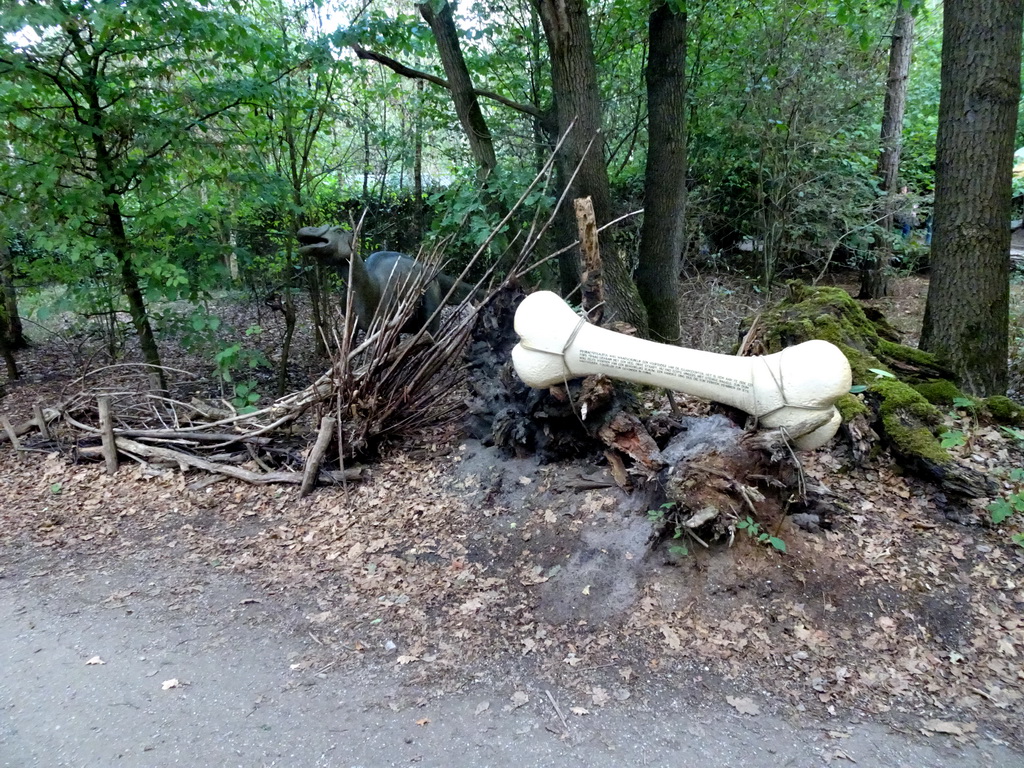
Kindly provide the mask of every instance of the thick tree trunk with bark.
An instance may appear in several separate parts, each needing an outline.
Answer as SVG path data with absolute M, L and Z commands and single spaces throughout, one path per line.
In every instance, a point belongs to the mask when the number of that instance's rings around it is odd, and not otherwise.
M 13 380 L 19 378 L 19 372 L 13 351 L 29 346 L 23 331 L 17 305 L 17 297 L 13 280 L 14 267 L 10 249 L 10 243 L 4 231 L 0 228 L 0 355 L 4 360 L 8 377 Z
M 478 178 L 485 179 L 496 166 L 497 162 L 490 132 L 473 88 L 471 77 L 462 53 L 450 4 L 445 0 L 436 11 L 431 3 L 418 4 L 417 8 L 432 30 L 447 78 L 449 88 L 458 117 L 469 142 L 471 152 L 478 167 Z
M 886 234 L 891 233 L 897 205 L 902 198 L 897 195 L 902 141 L 903 121 L 907 98 L 907 89 L 913 42 L 914 22 L 913 17 L 901 0 L 897 4 L 888 69 L 887 88 L 884 101 L 881 134 L 881 150 L 878 166 L 881 188 L 885 193 L 881 224 Z M 880 298 L 888 294 L 889 271 L 891 260 L 891 245 L 888 238 L 879 244 L 870 262 L 863 271 L 860 298 Z
M 677 343 L 680 335 L 678 302 L 680 257 L 684 243 L 687 155 L 686 132 L 686 14 L 673 11 L 667 2 L 660 2 L 651 14 L 649 24 L 649 60 L 646 73 L 648 105 L 648 152 L 645 176 L 644 215 L 637 280 L 639 293 L 647 310 L 652 339 L 666 343 Z
M 977 395 L 1004 394 L 1007 384 L 1011 170 L 1020 93 L 1021 31 L 1024 20 L 1024 0 L 947 0 L 944 9 L 940 106 L 936 164 L 935 213 L 930 282 L 920 347 L 937 355 L 955 371 L 965 391 Z
M 534 0 L 543 25 L 551 59 L 552 83 L 559 132 L 568 134 L 558 158 L 560 177 L 570 182 L 568 199 L 588 197 L 592 199 L 598 225 L 607 224 L 613 216 L 602 126 L 602 113 L 596 65 L 586 3 L 582 0 Z M 646 336 L 647 318 L 625 259 L 611 247 L 603 247 L 604 264 L 609 306 L 607 317 L 629 323 Z M 579 255 L 574 250 L 572 257 L 578 261 Z

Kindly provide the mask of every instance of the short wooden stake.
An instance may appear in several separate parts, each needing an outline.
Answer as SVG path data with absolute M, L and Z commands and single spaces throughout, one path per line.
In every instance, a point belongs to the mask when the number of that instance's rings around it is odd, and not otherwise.
M 312 449 L 306 461 L 302 482 L 300 488 L 300 496 L 307 496 L 314 488 L 319 475 L 320 466 L 334 431 L 336 420 L 334 416 L 327 415 L 322 418 L 319 433 Z
M 17 434 L 14 428 L 6 415 L 0 417 L 0 424 L 18 455 L 22 456 L 22 448 L 18 439 Z
M 107 474 L 114 474 L 119 467 L 117 449 L 112 422 L 110 400 L 109 396 L 104 395 L 98 397 L 98 406 L 103 453 Z
M 33 407 L 33 411 L 35 423 L 40 433 L 44 440 L 50 440 L 51 436 L 49 432 L 47 422 L 40 404 L 36 403 Z

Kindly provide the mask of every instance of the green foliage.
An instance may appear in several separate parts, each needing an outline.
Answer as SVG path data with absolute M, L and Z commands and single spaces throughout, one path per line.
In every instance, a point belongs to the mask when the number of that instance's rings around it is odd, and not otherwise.
M 270 362 L 258 348 L 244 344 L 240 341 L 225 341 L 237 336 L 237 331 L 224 323 L 221 318 L 201 305 L 188 314 L 182 314 L 172 306 L 157 314 L 162 334 L 166 337 L 176 338 L 183 348 L 191 352 L 208 358 L 218 379 L 227 385 L 235 381 L 240 371 L 249 371 L 262 367 L 270 367 Z M 263 331 L 256 325 L 247 328 L 244 335 L 248 338 L 258 337 Z
M 234 396 L 232 399 L 232 404 L 239 413 L 250 413 L 256 410 L 256 405 L 262 396 L 256 391 L 257 383 L 255 380 L 248 380 L 236 383 L 233 388 Z
M 881 40 L 889 17 L 873 7 L 858 9 L 856 25 L 835 24 L 834 4 L 820 0 L 809 3 L 778 0 L 754 6 L 722 0 L 703 4 L 701 13 L 690 15 L 691 100 L 702 106 L 690 113 L 690 160 L 696 188 L 691 196 L 691 215 L 701 217 L 699 228 L 725 247 L 745 236 L 755 244 L 746 266 L 757 271 L 766 284 L 791 269 L 821 269 L 838 251 L 848 258 L 867 252 L 878 230 L 871 224 L 878 193 L 875 177 L 884 62 L 875 54 L 876 46 L 863 47 L 864 39 Z
M 123 259 L 137 272 L 146 301 L 198 300 L 225 281 L 224 257 L 233 249 L 247 274 L 264 288 L 310 279 L 287 244 L 297 225 L 344 222 L 370 208 L 364 233 L 371 244 L 414 252 L 422 242 L 448 242 L 444 255 L 458 263 L 476 251 L 546 157 L 550 144 L 541 119 L 485 98 L 481 103 L 495 140 L 500 168 L 482 185 L 478 183 L 447 90 L 355 59 L 346 48 L 354 44 L 383 53 L 419 70 L 444 77 L 432 33 L 414 8 L 370 4 L 335 32 L 318 13 L 321 3 L 138 0 L 130 3 L 43 2 L 0 5 L 0 28 L 24 31 L 0 41 L 0 115 L 6 135 L 0 189 L 16 191 L 16 204 L 0 203 L 4 214 L 35 223 L 30 232 L 40 258 L 18 260 L 34 284 L 88 285 L 93 305 L 124 306 L 99 294 L 121 291 Z M 758 274 L 766 284 L 784 274 L 856 259 L 873 248 L 881 234 L 872 222 L 879 192 L 874 178 L 891 2 L 861 4 L 846 0 L 770 0 L 756 4 L 727 0 L 671 1 L 688 12 L 690 202 L 687 226 L 692 242 L 721 255 L 746 236 L 756 247 L 743 261 L 716 263 Z M 600 0 L 589 4 L 611 171 L 622 211 L 642 197 L 645 139 L 648 2 Z M 550 58 L 534 4 L 469 1 L 453 6 L 464 55 L 477 87 L 551 114 Z M 932 182 L 939 79 L 939 13 L 919 13 L 903 146 L 903 177 L 913 191 L 926 196 Z M 493 263 L 537 212 L 544 221 L 553 202 L 550 190 L 538 191 L 489 249 Z M 421 169 L 432 233 L 421 233 L 404 213 L 415 168 Z M 120 209 L 130 249 L 118 248 L 109 219 L 113 204 Z M 633 255 L 637 239 L 618 238 L 614 245 Z
M 496 212 L 510 211 L 533 179 L 534 174 L 527 168 L 519 168 L 512 171 L 496 170 L 483 185 L 478 185 L 470 171 L 464 172 L 458 183 L 446 190 L 436 192 L 426 200 L 437 213 L 432 225 L 432 235 L 436 240 L 446 242 L 445 255 L 453 258 L 453 268 L 458 269 L 481 247 L 487 243 L 497 225 Z M 556 200 L 543 187 L 539 186 L 527 195 L 520 209 L 521 215 L 528 218 L 511 220 L 490 242 L 488 265 L 500 258 L 510 247 L 519 230 L 528 228 L 531 220 L 545 221 L 550 215 Z
M 964 446 L 969 444 L 970 440 L 969 435 L 977 428 L 977 403 L 968 397 L 958 396 L 953 398 L 953 410 L 947 416 L 955 421 L 962 418 L 960 411 L 966 412 L 969 423 L 966 429 L 952 428 L 940 433 L 940 444 L 942 448 L 946 449 Z
M 748 536 L 761 544 L 769 546 L 782 553 L 787 553 L 787 548 L 785 542 L 780 538 L 771 535 L 761 529 L 761 525 L 748 515 L 745 519 L 741 520 L 736 523 L 737 530 L 745 531 Z
M 678 557 L 689 555 L 689 547 L 683 543 L 687 530 L 682 524 L 679 506 L 674 502 L 665 502 L 659 508 L 646 511 L 648 519 L 656 525 L 671 529 L 671 537 L 676 543 L 670 545 L 668 549 L 670 553 Z
M 991 521 L 994 525 L 1001 525 L 1011 521 L 1019 522 L 1024 514 L 1024 470 L 1018 467 L 1010 470 L 1005 474 L 1011 486 L 1010 490 L 1001 498 L 995 500 L 987 506 Z M 1011 534 L 1011 539 L 1015 544 L 1024 547 L 1024 531 L 1016 531 Z M 1024 443 L 1024 432 L 1014 436 L 1020 443 Z

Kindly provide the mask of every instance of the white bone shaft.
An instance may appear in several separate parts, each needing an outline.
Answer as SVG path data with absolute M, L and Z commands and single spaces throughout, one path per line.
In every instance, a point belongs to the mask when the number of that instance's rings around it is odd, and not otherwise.
M 839 349 L 825 341 L 810 341 L 764 357 L 737 357 L 666 345 L 631 337 L 584 323 L 557 295 L 540 291 L 527 297 L 516 312 L 515 327 L 522 340 L 513 351 L 513 363 L 520 378 L 531 387 L 545 388 L 575 377 L 597 374 L 671 389 L 733 406 L 762 419 L 767 427 L 791 426 L 818 412 L 829 412 L 831 421 L 803 441 L 800 448 L 815 447 L 833 436 L 841 420 L 833 407 L 835 400 L 850 389 L 851 377 L 848 361 Z

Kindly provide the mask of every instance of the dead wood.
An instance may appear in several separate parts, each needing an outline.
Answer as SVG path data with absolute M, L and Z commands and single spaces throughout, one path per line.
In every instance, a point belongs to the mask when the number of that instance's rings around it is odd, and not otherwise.
M 848 438 L 855 463 L 865 463 L 884 449 L 906 470 L 940 486 L 955 498 L 968 499 L 990 496 L 996 491 L 993 481 L 982 473 L 964 465 L 940 445 L 939 436 L 944 428 L 945 413 L 952 409 L 959 392 L 951 374 L 932 354 L 898 343 L 899 335 L 878 309 L 863 306 L 839 287 L 811 287 L 791 282 L 784 298 L 749 321 L 743 345 L 750 354 L 769 354 L 816 337 L 836 344 L 850 361 L 856 393 L 845 396 L 837 404 L 844 417 L 844 435 Z
M 596 219 L 591 198 L 587 197 L 574 200 L 583 269 L 581 282 L 582 304 L 589 322 L 600 325 L 604 314 L 604 291 L 602 263 Z

